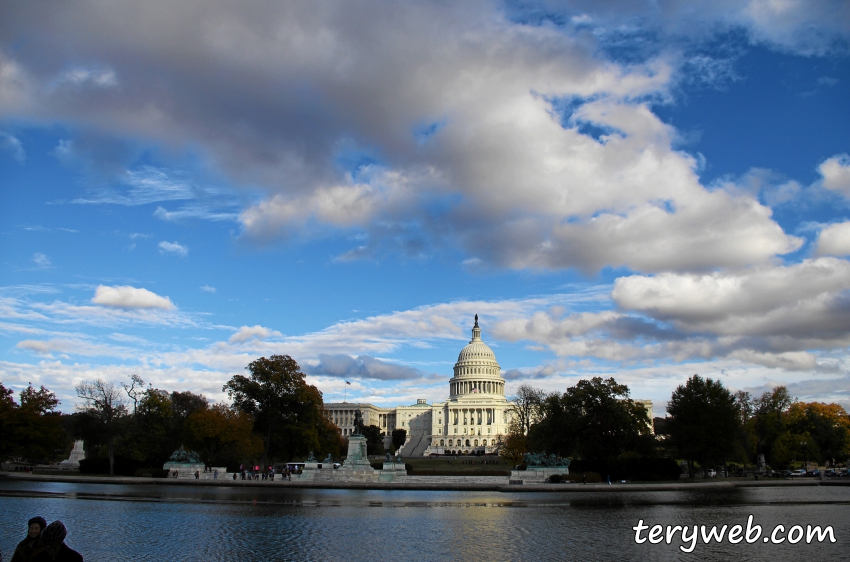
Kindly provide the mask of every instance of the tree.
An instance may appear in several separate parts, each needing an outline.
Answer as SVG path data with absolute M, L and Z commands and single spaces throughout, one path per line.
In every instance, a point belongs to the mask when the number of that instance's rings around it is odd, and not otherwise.
M 363 431 L 362 433 L 367 440 L 367 455 L 385 455 L 385 450 L 383 444 L 383 435 L 380 428 L 374 425 L 363 427 Z
M 648 414 L 644 407 L 630 399 L 628 386 L 616 383 L 613 378 L 605 379 L 595 377 L 589 380 L 581 380 L 562 395 L 550 395 L 543 403 L 540 422 L 533 425 L 529 433 L 529 449 L 542 450 L 562 456 L 577 455 L 583 459 L 594 462 L 608 462 L 628 451 L 647 453 L 654 448 Z
M 527 451 L 527 437 L 517 430 L 515 431 L 510 431 L 501 444 L 499 451 L 499 456 L 511 462 L 511 464 L 517 465 L 523 462 L 524 456 Z
M 331 424 L 323 414 L 323 404 L 321 392 L 315 387 L 306 383 L 305 377 L 296 361 L 287 355 L 274 355 L 269 358 L 264 357 L 251 362 L 247 368 L 251 376 L 236 375 L 222 387 L 233 401 L 233 407 L 254 417 L 255 429 L 263 436 L 264 448 L 261 463 L 265 466 L 266 461 L 277 449 L 291 455 L 296 452 L 319 449 L 321 428 Z
M 393 430 L 391 435 L 392 445 L 395 450 L 397 450 L 403 446 L 406 440 L 407 430 L 400 428 Z
M 835 459 L 843 460 L 847 457 L 850 446 L 850 421 L 844 408 L 837 404 L 826 404 L 815 402 L 810 403 L 796 402 L 789 406 L 786 416 L 786 425 L 790 433 L 808 435 L 808 439 L 802 437 L 799 442 L 808 443 L 804 447 L 803 456 L 810 460 L 819 461 Z
M 189 391 L 181 392 L 176 391 L 171 393 L 171 402 L 173 425 L 173 436 L 182 443 L 187 437 L 184 431 L 184 426 L 185 422 L 192 413 L 199 410 L 205 410 L 208 406 L 208 401 L 206 397 L 200 394 L 195 394 Z
M 757 451 L 765 455 L 767 462 L 773 466 L 781 466 L 785 464 L 782 460 L 790 453 L 784 445 L 780 446 L 781 450 L 778 455 L 775 455 L 774 447 L 780 437 L 787 431 L 786 422 L 786 414 L 796 399 L 790 396 L 785 386 L 779 386 L 757 398 L 753 402 L 754 429 L 757 441 Z
M 122 386 L 130 399 L 133 401 L 133 415 L 136 416 L 139 401 L 144 393 L 144 380 L 138 375 L 132 373 L 129 385 L 128 383 L 122 383 Z
M 174 432 L 174 417 L 171 397 L 167 391 L 150 387 L 141 396 L 138 402 L 135 418 L 136 433 L 125 440 L 125 446 L 133 451 L 129 456 L 138 460 L 146 461 L 151 464 L 159 464 L 169 457 L 180 444 L 181 435 Z
M 97 421 L 103 431 L 108 450 L 110 475 L 114 475 L 114 452 L 115 438 L 118 433 L 119 423 L 127 413 L 126 406 L 121 393 L 113 383 L 99 379 L 92 381 L 83 381 L 75 387 L 77 396 L 83 400 L 83 405 L 79 406 L 81 410 L 87 412 L 93 419 Z
M 43 386 L 37 389 L 30 385 L 20 393 L 20 406 L 17 410 L 17 434 L 18 454 L 33 461 L 53 459 L 62 454 L 69 439 L 64 427 L 61 414 L 54 409 L 61 403 L 54 393 L 49 391 Z
M 740 428 L 739 413 L 734 396 L 719 382 L 693 375 L 684 385 L 678 386 L 667 405 L 667 411 L 670 416 L 669 429 L 673 441 L 680 453 L 688 461 L 689 476 L 693 477 L 693 461 L 699 462 L 705 471 L 709 463 L 724 462 L 734 453 Z
M 0 381 L 0 460 L 5 460 L 13 453 L 16 446 L 13 438 L 14 432 L 13 428 L 16 426 L 15 414 L 18 406 L 14 399 L 12 390 L 6 388 Z
M 511 408 L 512 420 L 516 422 L 518 430 L 524 435 L 528 435 L 531 425 L 537 421 L 541 414 L 541 409 L 547 397 L 546 392 L 541 389 L 535 388 L 527 384 L 523 384 L 518 387 L 516 395 L 510 398 L 513 403 Z
M 236 409 L 223 404 L 217 404 L 208 408 L 195 410 L 187 419 L 185 424 L 190 446 L 197 452 L 207 465 L 211 465 L 229 450 L 232 456 L 240 458 L 253 457 L 262 450 L 263 443 L 253 432 L 253 421 L 249 415 Z

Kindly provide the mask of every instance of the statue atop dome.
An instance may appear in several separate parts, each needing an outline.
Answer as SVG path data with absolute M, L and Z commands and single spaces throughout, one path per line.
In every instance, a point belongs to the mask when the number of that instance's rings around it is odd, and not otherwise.
M 474 327 L 479 327 L 478 324 L 478 316 L 479 315 L 475 314 L 474 319 L 475 320 Z

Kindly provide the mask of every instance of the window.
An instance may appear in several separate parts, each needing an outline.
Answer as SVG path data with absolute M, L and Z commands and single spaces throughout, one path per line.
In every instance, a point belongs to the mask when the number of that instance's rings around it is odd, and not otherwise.
M 468 438 L 465 443 L 467 447 L 470 446 L 470 441 Z
M 476 440 L 478 439 L 474 440 L 474 446 L 476 446 L 477 448 L 478 444 L 478 440 Z
M 454 429 L 454 433 L 456 434 L 458 433 L 458 429 L 456 426 Z
M 451 439 L 450 438 L 448 442 L 449 446 L 452 446 L 453 444 L 453 440 Z
M 440 440 L 440 446 L 444 446 L 444 440 Z

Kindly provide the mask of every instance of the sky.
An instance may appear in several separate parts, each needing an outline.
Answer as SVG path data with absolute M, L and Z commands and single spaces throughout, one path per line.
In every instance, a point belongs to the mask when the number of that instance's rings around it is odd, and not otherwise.
M 97 378 L 121 383 L 135 373 L 157 388 L 203 393 L 214 401 L 227 400 L 221 386 L 258 357 L 284 353 L 296 359 L 327 402 L 367 402 L 382 406 L 445 400 L 456 356 L 469 339 L 475 313 L 503 371 L 509 396 L 521 383 L 560 393 L 584 377 L 613 377 L 662 416 L 672 391 L 695 373 L 757 396 L 781 384 L 802 401 L 850 402 L 850 4 L 839 1 L 751 0 L 373 2 L 331 1 L 58 2 L 10 0 L 0 6 L 0 379 L 17 393 L 31 383 L 56 392 L 63 411 L 74 411 L 76 383 Z

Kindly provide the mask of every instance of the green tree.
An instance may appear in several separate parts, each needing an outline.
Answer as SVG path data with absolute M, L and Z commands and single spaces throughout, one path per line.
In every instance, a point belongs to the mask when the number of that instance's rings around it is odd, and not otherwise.
M 177 446 L 189 438 L 184 429 L 184 425 L 189 416 L 196 411 L 205 409 L 209 406 L 207 398 L 200 394 L 195 394 L 189 391 L 179 392 L 176 391 L 171 393 L 172 422 L 173 426 L 172 432 L 176 440 L 180 440 Z
M 844 408 L 837 404 L 812 403 L 794 402 L 788 409 L 786 416 L 786 422 L 789 432 L 796 434 L 807 434 L 810 438 L 801 440 L 808 443 L 802 455 L 809 460 L 820 462 L 834 459 L 843 460 L 847 457 L 850 444 L 850 420 Z
M 397 450 L 403 446 L 406 440 L 407 432 L 404 428 L 393 429 L 391 436 L 392 444 L 394 450 Z
M 753 401 L 753 410 L 754 426 L 757 442 L 757 452 L 765 455 L 767 462 L 773 466 L 784 466 L 783 459 L 790 453 L 785 445 L 781 445 L 781 452 L 777 455 L 773 448 L 780 436 L 787 432 L 786 415 L 791 405 L 796 401 L 788 392 L 786 387 L 779 386 L 761 396 Z
M 383 445 L 383 435 L 380 428 L 374 425 L 363 427 L 363 434 L 367 439 L 367 455 L 385 455 L 385 449 Z
M 628 386 L 617 383 L 613 378 L 595 377 L 589 380 L 581 380 L 562 395 L 551 395 L 543 402 L 540 421 L 532 426 L 529 435 L 529 450 L 544 451 L 562 456 L 576 455 L 588 461 L 608 462 L 627 452 L 646 454 L 654 450 L 648 414 L 644 407 L 630 399 Z
M 172 403 L 170 395 L 167 391 L 149 387 L 141 396 L 138 402 L 135 417 L 137 432 L 130 441 L 137 447 L 138 454 L 134 457 L 152 464 L 160 464 L 172 454 L 180 444 L 176 441 L 181 437 L 174 432 Z
M 98 379 L 92 381 L 83 381 L 75 387 L 78 397 L 83 400 L 83 404 L 78 406 L 83 411 L 87 412 L 92 420 L 98 425 L 108 448 L 110 475 L 114 475 L 115 439 L 120 431 L 120 425 L 127 414 L 126 404 L 121 393 L 113 383 Z
M 740 429 L 739 413 L 734 396 L 719 382 L 693 375 L 684 385 L 678 386 L 667 405 L 667 411 L 670 416 L 669 430 L 675 445 L 682 456 L 688 461 L 689 476 L 693 478 L 693 465 L 695 461 L 700 463 L 705 471 L 710 463 L 724 462 L 735 453 Z
M 314 386 L 307 384 L 298 364 L 294 359 L 285 355 L 274 355 L 269 358 L 264 357 L 251 362 L 247 368 L 251 376 L 236 375 L 222 387 L 233 401 L 233 407 L 253 416 L 255 430 L 263 437 L 264 447 L 261 465 L 266 466 L 266 460 L 278 450 L 290 459 L 296 453 L 319 450 L 320 438 L 326 426 L 332 425 L 323 414 L 323 404 L 321 392 Z M 330 448 L 330 442 L 323 445 Z
M 5 387 L 0 380 L 0 460 L 5 460 L 13 454 L 17 446 L 15 442 L 16 412 L 18 405 L 14 399 L 14 394 L 12 390 Z
M 189 439 L 188 444 L 197 452 L 206 464 L 211 465 L 225 455 L 235 458 L 252 458 L 262 451 L 263 444 L 261 439 L 253 433 L 253 421 L 248 414 L 223 404 L 217 404 L 208 408 L 202 409 L 197 409 L 187 417 L 185 426 Z
M 61 414 L 54 409 L 61 403 L 55 395 L 43 386 L 37 389 L 30 385 L 20 393 L 20 406 L 17 410 L 17 426 L 18 434 L 16 440 L 18 444 L 18 454 L 34 462 L 54 460 L 62 454 L 69 439 L 64 427 Z

